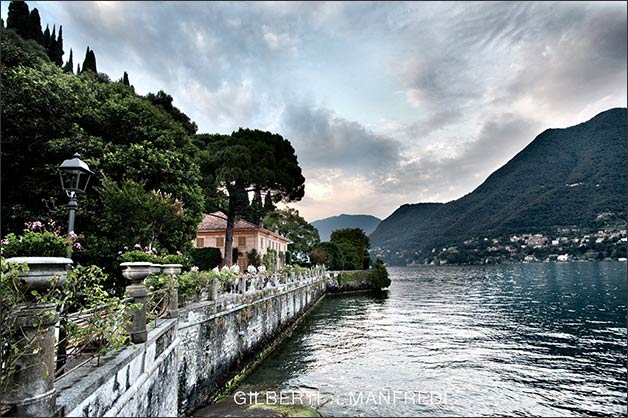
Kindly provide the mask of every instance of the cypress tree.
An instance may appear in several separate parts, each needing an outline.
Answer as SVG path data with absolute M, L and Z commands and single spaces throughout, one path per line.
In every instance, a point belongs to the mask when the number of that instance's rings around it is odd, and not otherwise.
M 8 10 L 7 25 L 7 29 L 14 29 L 17 33 L 25 39 L 33 39 L 31 32 L 30 17 L 28 5 L 23 1 L 12 1 L 9 5 Z
M 130 86 L 129 78 L 127 72 L 125 71 L 123 75 L 123 84 L 126 86 Z
M 53 55 L 52 59 L 60 68 L 63 64 L 63 57 L 64 53 L 63 49 L 62 26 L 60 26 L 59 34 L 54 46 Z
M 272 200 L 272 196 L 270 192 L 270 191 L 265 195 L 263 211 L 264 215 L 271 212 L 275 210 L 275 206 Z
M 50 32 L 48 24 L 43 34 L 43 41 L 42 45 L 47 49 L 49 45 L 50 41 Z
M 50 37 L 48 41 L 46 46 L 47 50 L 47 54 L 51 61 L 55 63 L 56 47 L 57 40 L 56 31 L 56 25 L 53 25 L 53 29 L 50 35 Z
M 76 73 L 77 75 L 81 73 L 81 65 L 79 64 L 77 64 L 77 73 Z
M 252 221 L 258 226 L 261 224 L 263 207 L 262 206 L 261 190 L 257 189 L 256 188 L 253 199 L 251 203 Z
M 72 48 L 70 51 L 69 58 L 65 65 L 63 67 L 63 71 L 67 73 L 73 73 L 74 66 L 73 61 L 73 53 Z
M 96 59 L 93 50 L 90 50 L 89 46 L 88 45 L 86 52 L 85 58 L 83 64 L 83 72 L 87 70 L 93 71 L 93 72 L 97 74 Z
M 30 12 L 29 19 L 30 32 L 32 37 L 35 41 L 41 45 L 44 45 L 44 38 L 43 33 L 41 27 L 41 21 L 39 13 L 37 8 L 35 8 Z

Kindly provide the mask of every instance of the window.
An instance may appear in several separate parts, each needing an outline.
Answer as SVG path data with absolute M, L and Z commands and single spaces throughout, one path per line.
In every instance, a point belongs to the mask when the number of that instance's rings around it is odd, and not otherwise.
M 216 239 L 216 245 L 218 248 L 222 248 L 224 245 L 224 237 L 219 237 L 217 238 Z
M 260 238 L 260 248 L 263 248 L 264 246 L 264 238 Z
M 202 237 L 198 238 L 197 237 L 196 247 L 200 248 L 204 247 L 204 238 Z
M 238 247 L 246 247 L 246 237 L 239 237 L 238 240 Z

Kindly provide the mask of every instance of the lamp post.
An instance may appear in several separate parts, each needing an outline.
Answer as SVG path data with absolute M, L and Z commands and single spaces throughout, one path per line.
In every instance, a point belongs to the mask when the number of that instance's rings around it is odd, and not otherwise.
M 73 158 L 63 161 L 59 167 L 60 178 L 62 188 L 70 199 L 67 206 L 69 211 L 68 232 L 69 237 L 74 230 L 75 212 L 78 206 L 76 196 L 77 193 L 85 193 L 90 179 L 93 173 L 89 168 L 87 164 L 81 160 L 79 153 L 74 153 Z M 68 249 L 68 258 L 70 258 L 71 252 L 71 245 Z

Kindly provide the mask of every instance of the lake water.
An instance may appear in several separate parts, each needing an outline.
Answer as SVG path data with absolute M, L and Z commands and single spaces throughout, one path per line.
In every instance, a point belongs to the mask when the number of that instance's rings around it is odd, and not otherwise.
M 617 262 L 522 264 L 496 266 L 428 267 L 389 268 L 392 284 L 386 296 L 358 294 L 325 297 L 293 333 L 240 387 L 241 391 L 265 390 L 306 393 L 323 415 L 344 416 L 470 416 L 493 415 L 527 416 L 626 415 L 627 346 L 626 301 L 626 263 Z

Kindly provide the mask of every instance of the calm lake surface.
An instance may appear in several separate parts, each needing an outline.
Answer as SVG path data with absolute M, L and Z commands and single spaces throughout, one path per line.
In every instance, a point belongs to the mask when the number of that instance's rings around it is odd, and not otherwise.
M 309 395 L 323 415 L 414 416 L 540 415 L 545 416 L 626 415 L 627 347 L 626 298 L 626 262 L 592 262 L 588 263 L 560 263 L 489 266 L 389 268 L 392 284 L 386 296 L 358 294 L 326 297 L 284 343 L 240 386 L 239 390 L 298 391 Z

